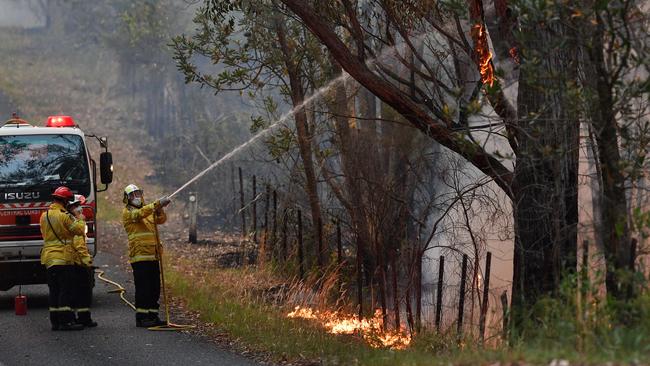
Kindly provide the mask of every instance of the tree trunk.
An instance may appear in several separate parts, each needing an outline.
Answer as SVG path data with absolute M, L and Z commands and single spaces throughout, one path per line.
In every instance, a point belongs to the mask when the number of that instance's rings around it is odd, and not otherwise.
M 422 325 L 422 256 L 418 256 L 417 261 L 415 277 L 415 293 L 416 309 L 416 313 L 415 328 L 418 333 L 421 329 Z
M 393 302 L 395 321 L 395 330 L 399 331 L 401 323 L 400 314 L 400 299 L 398 282 L 399 272 L 397 266 L 397 260 L 396 262 L 397 253 L 393 252 L 390 259 L 391 263 L 392 273 L 393 297 Z
M 588 106 L 593 124 L 597 150 L 597 156 L 601 171 L 600 181 L 602 188 L 601 232 L 604 244 L 606 263 L 606 286 L 608 294 L 619 300 L 627 300 L 634 295 L 632 285 L 625 273 L 629 272 L 632 259 L 630 230 L 627 219 L 627 201 L 625 189 L 625 179 L 621 170 L 621 158 L 618 137 L 618 130 L 614 108 L 613 86 L 610 81 L 603 53 L 605 48 L 603 20 L 597 15 L 595 24 L 586 25 L 591 31 L 591 41 L 587 52 L 586 69 L 587 78 L 585 82 L 594 96 Z
M 411 332 L 415 329 L 414 319 L 412 306 L 411 301 L 413 281 L 412 277 L 408 279 L 408 280 L 405 293 L 405 300 L 407 320 L 408 325 Z
M 515 223 L 515 249 L 512 302 L 515 327 L 521 325 L 523 312 L 545 295 L 555 295 L 565 275 L 575 271 L 577 263 L 577 188 L 579 123 L 575 106 L 571 102 L 568 89 L 576 76 L 575 49 L 569 46 L 553 47 L 559 33 L 570 38 L 569 28 L 557 22 L 552 22 L 547 25 L 535 24 L 521 30 L 529 37 L 530 47 L 522 49 L 522 59 L 518 99 L 519 127 L 521 131 L 513 186 L 514 196 L 513 211 Z
M 312 226 L 313 236 L 317 243 L 317 258 L 318 266 L 322 269 L 325 263 L 325 255 L 323 243 L 321 210 L 318 195 L 316 176 L 313 161 L 313 151 L 311 143 L 311 138 L 308 133 L 307 115 L 303 104 L 305 99 L 304 90 L 299 74 L 300 70 L 293 60 L 294 57 L 291 50 L 286 41 L 284 28 L 282 24 L 278 22 L 276 26 L 279 44 L 283 53 L 290 83 L 291 95 L 293 107 L 297 109 L 294 114 L 297 132 L 298 142 L 300 155 L 303 163 L 306 181 L 305 188 L 310 206 L 310 211 L 312 219 Z
M 378 259 L 378 263 L 377 268 L 379 272 L 379 297 L 381 305 L 382 314 L 383 322 L 383 329 L 386 330 L 388 325 L 387 297 L 387 287 L 386 270 L 385 255 L 381 244 L 378 239 L 375 239 L 376 243 L 375 247 L 375 251 Z
M 357 257 L 360 282 L 364 270 L 371 273 L 372 269 L 363 266 L 368 262 L 367 252 L 371 250 L 370 241 L 370 232 L 365 214 L 367 211 L 363 199 L 363 195 L 361 187 L 361 172 L 356 163 L 359 159 L 357 141 L 353 137 L 356 132 L 350 126 L 348 116 L 352 114 L 348 109 L 348 95 L 344 83 L 339 83 L 333 89 L 333 98 L 327 98 L 328 108 L 335 113 L 334 124 L 337 138 L 335 142 L 340 152 L 340 159 L 347 195 L 343 199 L 347 201 L 345 205 L 352 222 L 352 228 L 356 237 L 357 251 Z M 341 75 L 341 70 L 336 61 L 332 59 L 333 78 Z M 362 314 L 361 286 L 358 290 L 359 314 Z

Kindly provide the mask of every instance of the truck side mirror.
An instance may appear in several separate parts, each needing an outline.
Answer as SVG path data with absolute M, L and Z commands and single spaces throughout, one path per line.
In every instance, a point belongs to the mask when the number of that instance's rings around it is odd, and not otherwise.
M 100 173 L 101 183 L 107 185 L 111 183 L 113 179 L 113 167 L 112 154 L 109 152 L 102 152 L 100 155 Z

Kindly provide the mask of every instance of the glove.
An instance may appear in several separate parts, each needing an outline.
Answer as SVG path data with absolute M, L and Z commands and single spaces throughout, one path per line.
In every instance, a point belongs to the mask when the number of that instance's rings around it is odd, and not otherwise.
M 170 197 L 164 196 L 158 200 L 159 204 L 163 207 L 166 207 L 171 201 Z
M 91 257 L 83 257 L 81 260 L 85 267 L 91 267 L 93 263 L 93 262 Z

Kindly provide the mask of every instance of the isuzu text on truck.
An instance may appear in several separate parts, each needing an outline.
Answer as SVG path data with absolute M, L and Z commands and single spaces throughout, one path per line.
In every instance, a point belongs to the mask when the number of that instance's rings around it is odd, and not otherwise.
M 44 127 L 35 127 L 15 115 L 0 128 L 0 291 L 7 290 L 16 285 L 39 284 L 46 282 L 45 269 L 40 263 L 40 254 L 43 244 L 39 221 L 40 216 L 48 207 L 52 200 L 50 195 L 58 186 L 68 186 L 74 193 L 86 196 L 87 200 L 82 212 L 86 218 L 89 251 L 95 256 L 97 249 L 96 197 L 98 192 L 105 190 L 112 180 L 112 156 L 108 151 L 106 139 L 84 133 L 69 116 L 51 116 Z M 86 145 L 86 138 L 95 138 L 103 150 L 100 155 L 100 180 L 104 187 L 98 191 L 97 182 L 97 167 Z

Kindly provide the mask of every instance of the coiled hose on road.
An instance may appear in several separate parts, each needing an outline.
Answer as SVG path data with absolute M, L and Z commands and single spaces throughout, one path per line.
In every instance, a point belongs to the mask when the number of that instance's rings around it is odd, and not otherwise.
M 153 222 L 156 245 L 156 258 L 158 258 L 158 264 L 160 269 L 161 285 L 165 309 L 166 321 L 166 325 L 150 327 L 147 330 L 170 331 L 189 329 L 195 328 L 195 325 L 183 325 L 171 323 L 170 319 L 168 301 L 166 290 L 162 253 L 158 250 L 161 248 L 161 243 L 159 237 L 158 225 L 156 223 L 155 210 L 154 212 L 154 218 Z M 136 309 L 135 305 L 127 300 L 124 296 L 126 290 L 123 286 L 116 282 L 108 279 L 104 277 L 104 271 L 96 269 L 95 271 L 98 275 L 99 279 L 115 286 L 115 290 L 110 290 L 109 293 L 119 293 L 121 299 L 124 302 L 135 311 Z
M 122 301 L 131 308 L 135 311 L 136 309 L 135 305 L 125 298 L 125 294 L 126 290 L 122 285 L 116 282 L 105 277 L 105 271 L 96 268 L 95 272 L 98 278 L 103 281 L 116 287 L 116 288 L 108 291 L 108 293 L 118 293 Z M 183 325 L 171 323 L 169 319 L 169 308 L 168 308 L 166 292 L 164 288 L 164 279 L 163 282 L 163 293 L 165 294 L 164 299 L 165 303 L 166 319 L 167 325 L 150 327 L 146 328 L 149 330 L 156 331 L 170 331 L 183 330 L 195 328 L 195 325 Z
M 135 311 L 136 309 L 135 305 L 129 301 L 124 297 L 124 293 L 126 292 L 126 289 L 120 284 L 104 277 L 105 271 L 97 269 L 95 269 L 95 273 L 97 274 L 98 279 L 99 279 L 107 283 L 114 285 L 116 288 L 112 290 L 109 290 L 108 293 L 119 293 L 120 299 Z

